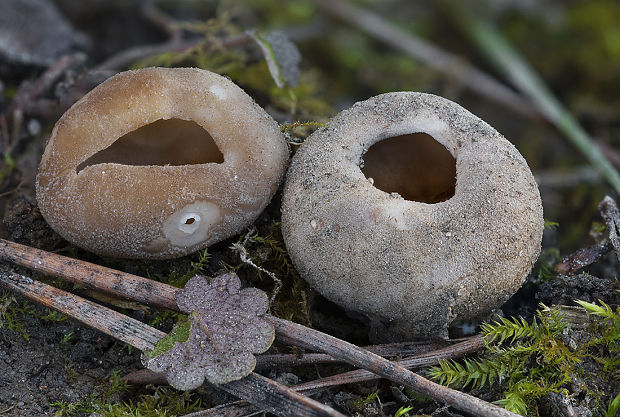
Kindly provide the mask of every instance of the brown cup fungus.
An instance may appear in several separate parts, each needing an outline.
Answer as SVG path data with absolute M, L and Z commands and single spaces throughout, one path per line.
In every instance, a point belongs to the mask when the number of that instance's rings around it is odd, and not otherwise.
M 374 338 L 393 339 L 429 336 L 446 337 L 448 324 L 454 320 L 474 318 L 500 306 L 520 287 L 539 254 L 543 227 L 542 206 L 536 183 L 526 162 L 513 145 L 487 124 L 455 103 L 429 94 L 401 92 L 381 95 L 359 103 L 335 117 L 328 125 L 311 135 L 294 157 L 288 172 L 283 195 L 282 222 L 284 238 L 291 257 L 300 274 L 324 296 L 349 310 L 363 313 L 370 317 Z
M 56 124 L 42 158 L 36 182 L 37 200 L 42 213 L 51 227 L 72 243 L 102 255 L 133 258 L 171 258 L 191 253 L 239 232 L 257 217 L 269 202 L 282 179 L 288 157 L 287 146 L 276 122 L 235 84 L 223 77 L 204 70 L 188 68 L 149 68 L 124 72 L 110 78 L 90 92 L 68 110 Z

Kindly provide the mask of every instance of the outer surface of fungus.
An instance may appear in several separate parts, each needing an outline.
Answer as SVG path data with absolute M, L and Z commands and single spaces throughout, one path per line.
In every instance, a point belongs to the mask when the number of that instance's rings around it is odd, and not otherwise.
M 519 288 L 539 254 L 543 228 L 542 205 L 535 181 L 525 161 L 516 148 L 490 126 L 455 103 L 429 94 L 400 92 L 381 95 L 359 103 L 335 117 L 326 127 L 315 132 L 304 144 L 294 157 L 289 170 L 283 196 L 282 223 L 284 238 L 293 262 L 303 277 L 323 295 L 346 308 L 369 315 L 375 336 L 384 337 L 388 329 L 392 338 L 422 336 L 447 336 L 447 324 L 454 320 L 472 318 L 499 306 Z M 402 147 L 400 152 L 427 152 L 428 135 L 442 145 L 454 158 L 437 155 L 428 156 L 449 173 L 437 183 L 435 174 L 412 189 L 406 199 L 395 193 L 378 189 L 362 170 L 364 154 L 377 142 L 399 140 L 404 134 L 409 141 L 417 141 L 413 151 Z M 392 180 L 397 188 L 408 181 L 388 173 L 382 179 L 384 190 Z M 401 168 L 401 175 L 420 175 L 413 165 Z M 380 172 L 376 165 L 363 167 L 365 172 Z M 440 188 L 436 194 L 427 190 L 429 184 Z M 454 174 L 454 164 L 456 168 L 456 186 L 449 176 Z M 403 159 L 397 154 L 392 161 L 396 164 Z M 369 160 L 377 159 L 368 152 Z M 432 169 L 428 163 L 423 171 Z
M 36 183 L 38 204 L 48 223 L 66 239 L 88 250 L 107 256 L 146 258 L 170 258 L 187 254 L 233 235 L 255 219 L 270 201 L 283 176 L 288 156 L 288 149 L 277 124 L 240 88 L 223 77 L 200 69 L 180 68 L 148 68 L 141 70 L 124 72 L 109 79 L 86 95 L 66 112 L 55 126 L 42 158 Z

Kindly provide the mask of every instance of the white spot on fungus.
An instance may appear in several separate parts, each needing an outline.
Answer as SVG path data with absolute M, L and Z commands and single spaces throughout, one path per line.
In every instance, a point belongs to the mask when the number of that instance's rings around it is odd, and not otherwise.
M 218 206 L 210 202 L 202 201 L 188 205 L 171 215 L 163 224 L 163 234 L 172 245 L 183 247 L 191 247 L 205 240 L 211 230 L 211 228 L 221 222 L 222 217 Z
M 217 98 L 221 100 L 225 99 L 227 95 L 225 89 L 222 87 L 218 85 L 214 85 L 210 86 L 209 91 L 214 94 Z

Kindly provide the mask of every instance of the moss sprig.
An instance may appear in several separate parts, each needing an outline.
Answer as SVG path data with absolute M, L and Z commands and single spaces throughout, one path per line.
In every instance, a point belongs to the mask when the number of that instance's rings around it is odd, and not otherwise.
M 611 306 L 600 300 L 599 299 L 600 306 L 595 304 L 580 300 L 576 300 L 575 302 L 585 309 L 590 315 L 601 317 L 603 320 L 605 325 L 603 326 L 606 330 L 602 340 L 608 345 L 620 340 L 620 307 L 617 307 L 615 311 Z
M 444 361 L 429 370 L 429 376 L 440 383 L 457 387 L 461 389 L 468 387 L 474 389 L 494 386 L 504 389 L 503 397 L 496 403 L 511 411 L 523 415 L 532 415 L 535 402 L 551 393 L 569 394 L 566 387 L 581 360 L 559 337 L 567 326 L 560 310 L 556 308 L 544 308 L 537 311 L 531 323 L 522 318 L 501 318 L 495 322 L 482 325 L 481 331 L 485 339 L 488 357 L 480 359 L 466 359 L 461 362 L 453 361 Z
M 557 336 L 562 333 L 568 324 L 564 319 L 562 311 L 558 308 L 551 308 L 541 305 L 542 309 L 537 310 L 536 314 L 530 325 L 523 317 L 507 319 L 503 317 L 492 323 L 485 323 L 481 325 L 481 331 L 485 338 L 487 344 L 497 341 L 501 344 L 510 339 L 510 344 L 519 339 L 527 339 L 535 342 L 546 341 Z
M 163 281 L 176 287 L 181 288 L 195 275 L 204 274 L 208 266 L 211 259 L 211 255 L 208 251 L 208 247 L 198 252 L 198 256 L 196 261 L 191 261 L 189 269 L 183 272 L 174 271 L 167 277 L 163 279 Z
M 586 331 L 590 341 L 570 347 L 567 339 L 570 329 L 560 306 L 551 308 L 542 305 L 531 322 L 521 318 L 503 318 L 481 325 L 481 333 L 484 337 L 486 351 L 482 358 L 440 362 L 438 366 L 430 368 L 427 372 L 430 377 L 440 383 L 463 389 L 475 389 L 490 388 L 502 390 L 503 394 L 496 403 L 509 410 L 522 415 L 536 415 L 536 403 L 552 392 L 569 396 L 570 385 L 576 377 L 585 382 L 585 394 L 598 403 L 603 415 L 614 415 L 620 407 L 620 397 L 604 399 L 597 387 L 601 380 L 612 383 L 620 378 L 620 307 L 615 308 L 602 301 L 595 303 L 576 301 L 593 320 L 591 328 Z M 601 366 L 595 371 L 586 371 L 583 365 L 585 361 Z

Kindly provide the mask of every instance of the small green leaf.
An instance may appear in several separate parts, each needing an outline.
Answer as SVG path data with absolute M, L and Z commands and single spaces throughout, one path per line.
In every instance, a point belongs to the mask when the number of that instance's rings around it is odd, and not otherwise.
M 289 40 L 287 36 L 281 31 L 273 31 L 262 36 L 256 33 L 252 33 L 253 38 L 259 47 L 265 59 L 271 75 L 277 87 L 282 88 L 286 85 L 293 87 L 298 84 L 300 72 L 299 66 L 301 59 L 301 55 L 295 44 Z
M 204 277 L 195 276 L 186 284 L 184 289 L 176 294 L 176 301 L 180 310 L 189 314 L 186 324 L 178 326 L 158 343 L 158 347 L 150 354 L 143 357 L 145 366 L 155 372 L 165 372 L 168 382 L 177 389 L 188 390 L 197 388 L 206 380 L 213 384 L 223 384 L 243 378 L 253 371 L 256 361 L 253 354 L 265 352 L 274 340 L 274 326 L 264 318 L 269 306 L 268 296 L 258 288 L 240 288 L 241 282 L 233 272 L 215 277 L 209 283 Z
M 187 317 L 184 317 L 178 321 L 171 331 L 165 337 L 158 341 L 158 342 L 152 351 L 145 352 L 148 358 L 153 358 L 169 351 L 173 347 L 175 343 L 184 343 L 189 339 L 191 324 Z
M 408 416 L 408 412 L 412 410 L 414 408 L 410 406 L 408 407 L 400 407 L 396 412 L 394 416 L 395 417 L 403 417 Z
M 608 406 L 607 410 L 604 414 L 604 417 L 616 417 L 620 408 L 620 395 L 619 393 L 616 397 L 611 400 Z

